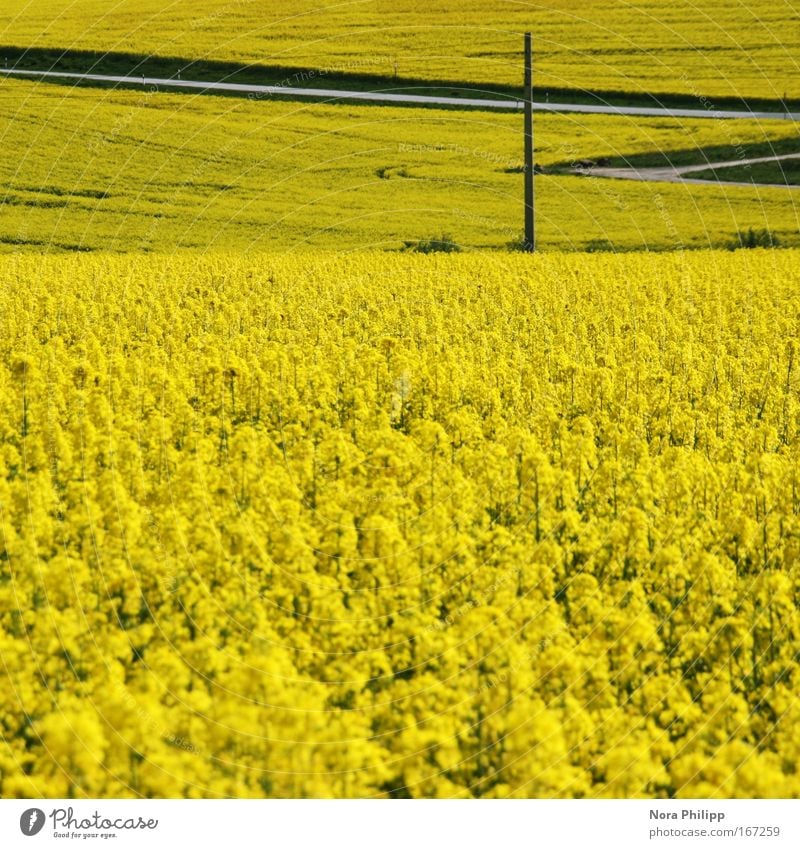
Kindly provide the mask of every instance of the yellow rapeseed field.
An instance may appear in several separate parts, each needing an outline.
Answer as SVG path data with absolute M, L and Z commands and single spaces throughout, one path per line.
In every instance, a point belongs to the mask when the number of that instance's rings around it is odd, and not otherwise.
M 800 362 L 800 256 L 791 250 L 640 255 L 203 257 L 15 256 L 0 258 L 0 729 L 0 792 L 5 797 L 235 796 L 736 797 L 800 796 L 800 703 L 797 699 L 800 574 Z
M 666 92 L 678 92 L 698 97 L 749 96 L 776 99 L 800 96 L 797 86 L 798 12 L 793 0 L 583 0 L 460 0 L 457 6 L 443 0 L 351 0 L 321 3 L 317 0 L 195 0 L 191 3 L 153 0 L 4 0 L 0 13 L 0 44 L 26 48 L 47 48 L 66 52 L 78 49 L 174 57 L 325 70 L 333 74 L 364 74 L 393 77 L 522 85 L 522 31 L 531 30 L 535 36 L 537 84 L 545 88 Z

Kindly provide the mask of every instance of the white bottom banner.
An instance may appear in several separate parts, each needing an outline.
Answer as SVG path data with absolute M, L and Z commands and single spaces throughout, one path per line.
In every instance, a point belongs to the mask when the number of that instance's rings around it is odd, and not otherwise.
M 800 843 L 800 800 L 697 801 L 597 800 L 460 800 L 446 801 L 360 800 L 331 801 L 317 800 L 131 800 L 107 801 L 68 800 L 44 801 L 0 800 L 0 846 L 30 846 L 57 838 L 61 843 L 94 840 L 117 845 L 165 848 L 212 845 L 329 848 L 421 848 L 446 845 L 461 848 L 531 848 L 557 845 L 566 848 L 641 848 L 645 846 L 716 846 L 771 846 L 775 848 L 796 848 Z

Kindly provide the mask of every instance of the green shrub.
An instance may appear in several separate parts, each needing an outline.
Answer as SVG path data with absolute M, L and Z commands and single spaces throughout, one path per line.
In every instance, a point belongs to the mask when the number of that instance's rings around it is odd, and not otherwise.
M 775 248 L 780 246 L 781 242 L 777 235 L 766 229 L 755 230 L 750 228 L 746 231 L 738 231 L 733 240 L 729 245 L 729 250 L 735 250 L 745 248 L 749 249 L 758 248 Z
M 428 239 L 421 240 L 417 242 L 405 242 L 405 248 L 414 252 L 423 253 L 448 253 L 461 252 L 462 247 L 447 234 L 442 235 Z
M 524 234 L 522 234 L 511 241 L 508 242 L 506 246 L 510 252 L 530 252 L 529 248 L 529 244 Z

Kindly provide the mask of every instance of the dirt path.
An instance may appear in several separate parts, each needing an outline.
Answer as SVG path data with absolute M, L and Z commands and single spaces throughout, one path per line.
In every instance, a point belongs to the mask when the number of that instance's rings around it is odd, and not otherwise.
M 615 179 L 711 185 L 796 189 L 800 186 L 781 184 L 758 183 L 742 181 L 723 181 L 693 178 L 685 175 L 712 170 L 785 160 L 800 159 L 800 153 L 762 157 L 755 157 L 723 162 L 712 162 L 696 165 L 641 168 L 573 167 L 572 172 L 577 174 Z
M 482 109 L 521 110 L 524 104 L 516 98 L 496 99 L 419 95 L 386 91 L 357 91 L 231 83 L 129 76 L 9 69 L 0 69 L 0 77 L 25 77 L 45 80 L 49 79 L 72 80 L 76 83 L 95 82 L 125 86 L 139 86 L 165 90 L 190 89 L 200 93 L 223 92 L 246 94 L 257 99 L 275 96 L 317 99 L 329 102 L 342 100 L 367 102 L 478 108 Z M 549 112 L 687 118 L 722 119 L 785 120 L 800 121 L 800 113 L 782 112 L 760 112 L 748 111 L 599 105 L 549 102 L 533 102 L 533 110 L 541 112 Z

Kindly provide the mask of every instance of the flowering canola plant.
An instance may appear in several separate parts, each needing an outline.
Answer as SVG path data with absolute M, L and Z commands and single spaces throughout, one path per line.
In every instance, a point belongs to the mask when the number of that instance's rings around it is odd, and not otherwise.
M 800 704 L 797 700 L 800 579 L 799 395 L 800 263 L 793 251 L 656 255 L 430 256 L 361 254 L 228 257 L 16 256 L 0 259 L 0 790 L 4 797 L 797 797 L 800 793 Z
M 287 85 L 315 84 L 346 75 L 521 85 L 521 32 L 536 32 L 536 85 L 546 89 L 681 93 L 696 97 L 753 96 L 777 100 L 795 90 L 795 65 L 790 57 L 796 27 L 795 6 L 789 1 L 749 0 L 746 7 L 723 0 L 640 0 L 635 5 L 612 0 L 591 0 L 577 8 L 573 0 L 542 0 L 534 5 L 505 0 L 462 0 L 454 17 L 452 4 L 439 0 L 362 0 L 344 5 L 304 0 L 195 0 L 190 4 L 166 4 L 159 0 L 115 0 L 112 14 L 107 0 L 38 0 L 4 0 L 0 12 L 4 46 L 52 50 L 50 62 L 71 58 L 64 68 L 85 67 L 101 73 L 109 50 L 121 54 L 111 73 L 138 72 L 154 57 L 179 57 L 175 65 L 197 71 L 195 63 L 215 59 L 246 66 L 250 64 L 282 67 Z M 95 51 L 94 57 L 68 55 L 81 50 Z M 51 67 L 47 60 L 36 69 Z

